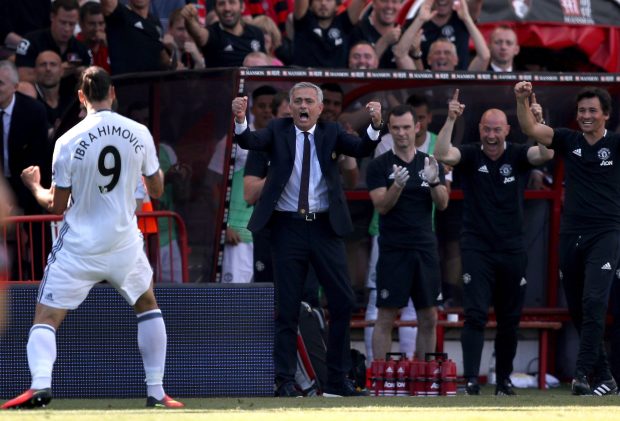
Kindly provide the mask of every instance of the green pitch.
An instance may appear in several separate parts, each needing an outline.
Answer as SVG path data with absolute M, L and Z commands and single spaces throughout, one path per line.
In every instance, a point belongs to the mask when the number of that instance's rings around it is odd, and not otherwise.
M 567 388 L 556 389 L 548 391 L 528 390 L 518 390 L 519 397 L 494 397 L 491 388 L 483 388 L 483 395 L 479 396 L 396 398 L 312 398 L 290 399 L 262 398 L 229 398 L 181 399 L 187 406 L 182 410 L 145 409 L 145 399 L 117 400 L 113 399 L 81 400 L 55 399 L 47 409 L 24 411 L 5 411 L 0 413 L 0 420 L 90 421 L 163 420 L 272 421 L 409 421 L 430 420 L 434 421 L 479 420 L 499 421 L 605 420 L 620 420 L 620 396 L 596 397 L 573 397 Z

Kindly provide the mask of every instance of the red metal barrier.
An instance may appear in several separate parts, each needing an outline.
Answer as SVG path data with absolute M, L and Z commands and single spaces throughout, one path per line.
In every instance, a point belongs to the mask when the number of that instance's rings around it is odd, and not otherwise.
M 2 236 L 0 240 L 2 245 L 8 252 L 8 265 L 2 267 L 0 277 L 12 281 L 40 281 L 41 272 L 40 268 L 44 268 L 51 246 L 59 228 L 58 224 L 63 220 L 61 215 L 43 215 L 15 216 L 6 218 L 5 225 L 0 232 Z M 170 211 L 154 211 L 152 212 L 137 212 L 138 220 L 145 218 L 157 218 L 158 222 L 167 221 L 168 226 L 175 227 L 168 230 L 168 238 L 161 238 L 160 232 L 145 235 L 145 251 L 154 270 L 154 276 L 155 282 L 189 282 L 188 261 L 189 252 L 187 230 L 183 220 L 177 213 Z M 168 257 L 166 263 L 161 260 L 162 254 Z M 167 241 L 167 246 L 159 247 L 159 243 Z M 30 239 L 37 238 L 36 244 Z

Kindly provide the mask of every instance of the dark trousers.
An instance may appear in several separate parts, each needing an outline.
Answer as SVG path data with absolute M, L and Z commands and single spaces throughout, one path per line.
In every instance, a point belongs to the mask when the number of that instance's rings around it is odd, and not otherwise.
M 510 253 L 502 252 L 485 252 L 465 249 L 461 252 L 462 258 L 464 289 L 463 297 L 465 321 L 461 336 L 465 378 L 477 378 L 479 374 L 481 356 L 484 343 L 484 329 L 488 319 L 488 310 L 491 303 L 495 310 L 497 325 L 497 332 L 495 340 L 496 371 L 498 382 L 509 378 L 513 368 L 513 360 L 516 353 L 518 341 L 517 333 L 526 290 L 525 272 L 527 264 L 527 254 L 523 252 Z
M 604 348 L 604 337 L 605 319 L 611 286 L 614 280 L 616 265 L 620 256 L 620 231 L 607 231 L 600 233 L 584 235 L 570 234 L 561 234 L 560 239 L 560 267 L 562 283 L 565 291 L 568 309 L 580 337 L 579 349 L 577 357 L 576 370 L 575 376 L 591 375 L 600 380 L 605 380 L 610 376 L 609 366 Z
M 329 329 L 326 360 L 328 371 L 328 384 L 339 385 L 345 378 L 351 366 L 349 325 L 355 297 L 348 276 L 344 241 L 332 231 L 327 214 L 321 214 L 317 220 L 310 222 L 296 218 L 296 214 L 274 212 L 271 222 L 272 253 L 274 265 L 276 304 L 274 358 L 276 381 L 278 385 L 288 381 L 293 381 L 296 369 L 296 344 L 299 310 L 309 266 L 313 266 L 327 298 L 329 314 Z
M 273 273 L 273 266 L 271 252 L 270 229 L 265 228 L 252 234 L 253 240 L 253 257 L 254 261 L 253 272 L 254 277 L 253 282 L 274 282 Z

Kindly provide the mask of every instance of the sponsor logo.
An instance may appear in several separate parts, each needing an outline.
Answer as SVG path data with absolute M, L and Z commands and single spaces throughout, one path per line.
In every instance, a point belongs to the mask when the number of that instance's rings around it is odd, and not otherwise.
M 478 170 L 478 172 L 487 173 L 487 174 L 489 173 L 488 169 L 486 165 L 481 166 Z
M 560 269 L 559 274 L 559 279 L 562 280 L 563 278 L 563 273 Z
M 613 166 L 613 160 L 608 160 L 610 161 L 602 161 L 600 164 L 600 166 Z
M 223 281 L 221 282 L 228 283 L 232 283 L 233 281 L 233 274 L 229 272 L 226 272 L 223 277 Z
M 612 270 L 612 268 L 609 262 L 607 262 L 600 268 L 603 270 Z
M 380 296 L 382 299 L 386 299 L 388 298 L 390 294 L 388 290 L 386 289 L 382 289 L 380 292 Z
M 250 44 L 252 51 L 256 52 L 260 51 L 261 47 L 260 41 L 258 40 L 252 40 Z
M 438 301 L 443 301 L 443 296 L 441 292 L 440 292 L 436 299 Z
M 264 271 L 266 266 L 265 265 L 261 260 L 257 260 L 255 263 L 255 269 L 259 272 L 260 272 Z
M 582 148 L 580 148 L 573 150 L 572 153 L 577 156 L 580 157 L 582 156 L 581 149 Z
M 617 270 L 616 271 L 616 278 L 620 279 L 620 269 L 619 269 Z
M 509 177 L 505 177 L 503 183 L 505 184 L 510 183 L 515 181 L 515 177 L 513 176 Z
M 22 38 L 22 39 L 19 43 L 16 49 L 16 54 L 19 55 L 26 55 L 31 42 L 24 38 Z
M 523 286 L 527 284 L 527 282 L 525 278 L 526 277 L 522 277 L 520 282 L 520 286 Z
M 232 45 L 228 44 L 223 50 L 223 51 L 230 52 L 234 51 L 234 49 Z
M 143 25 L 141 21 L 139 21 L 134 24 L 134 27 L 140 29 L 140 30 L 144 30 L 144 29 Z
M 509 177 L 510 176 L 512 172 L 512 168 L 511 165 L 507 164 L 505 164 L 501 166 L 499 171 L 501 175 L 505 177 Z
M 602 148 L 598 150 L 597 155 L 600 160 L 605 161 L 603 160 L 607 160 L 610 158 L 611 154 L 610 150 L 607 148 Z
M 531 5 L 532 0 L 511 0 L 510 3 L 516 16 L 520 19 L 524 19 L 530 11 Z
M 49 301 L 54 301 L 53 296 L 54 295 L 50 292 L 51 293 L 47 293 L 44 298 Z

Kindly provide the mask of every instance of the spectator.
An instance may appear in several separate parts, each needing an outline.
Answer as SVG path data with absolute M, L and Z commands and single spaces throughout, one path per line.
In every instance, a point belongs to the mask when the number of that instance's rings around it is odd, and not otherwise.
M 351 367 L 349 327 L 354 298 L 347 272 L 345 251 L 342 236 L 351 230 L 352 224 L 345 204 L 344 195 L 337 172 L 335 156 L 339 153 L 360 157 L 370 154 L 376 145 L 381 123 L 381 105 L 374 101 L 366 105 L 373 122 L 362 139 L 347 133 L 336 123 L 317 122 L 322 109 L 322 93 L 319 87 L 307 82 L 299 82 L 290 91 L 292 119 L 279 119 L 271 121 L 267 128 L 253 132 L 248 129 L 246 119 L 247 97 L 233 98 L 232 109 L 235 120 L 235 138 L 241 147 L 268 152 L 271 163 L 268 176 L 261 196 L 248 226 L 255 233 L 269 224 L 272 230 L 271 250 L 274 261 L 276 296 L 276 309 L 274 357 L 277 390 L 276 395 L 283 397 L 301 396 L 295 385 L 297 323 L 303 286 L 311 262 L 327 296 L 330 321 L 327 355 L 328 381 L 323 390 L 325 396 L 359 396 L 367 393 L 357 391 L 347 376 Z M 295 153 L 290 153 L 291 144 Z
M 40 29 L 49 28 L 50 24 L 50 13 L 52 1 L 48 0 L 36 0 L 22 1 L 2 0 L 0 3 L 0 45 L 3 44 L 11 51 L 15 50 L 22 40 L 24 35 Z
M 401 9 L 402 5 L 400 0 L 372 0 L 372 10 L 364 16 L 354 29 L 350 41 L 352 46 L 361 41 L 367 41 L 373 45 L 379 58 L 379 68 L 396 68 L 396 64 L 391 47 L 400 39 L 401 33 L 401 27 L 396 23 L 396 19 Z
M 605 350 L 604 335 L 606 312 L 616 267 L 620 257 L 620 192 L 617 187 L 620 180 L 619 152 L 620 136 L 607 130 L 605 126 L 611 115 L 611 97 L 606 90 L 596 87 L 585 87 L 576 96 L 576 121 L 580 131 L 563 128 L 554 129 L 536 120 L 529 109 L 533 88 L 531 82 L 520 82 L 515 85 L 518 119 L 523 133 L 548 146 L 564 158 L 565 172 L 565 197 L 560 232 L 559 268 L 569 312 L 579 334 L 579 347 L 574 376 L 571 387 L 574 395 L 596 395 L 617 394 L 617 385 L 611 373 Z
M 92 57 L 88 48 L 73 36 L 79 16 L 79 5 L 77 0 L 57 0 L 52 3 L 51 14 L 51 24 L 49 28 L 37 30 L 26 34 L 19 44 L 16 51 L 16 65 L 19 71 L 20 80 L 34 83 L 35 79 L 34 67 L 36 58 L 41 51 L 50 50 L 59 54 L 62 60 L 63 72 L 63 77 L 77 77 L 84 68 L 92 64 Z
M 510 72 L 514 71 L 514 59 L 519 53 L 520 49 L 516 34 L 513 29 L 507 26 L 499 26 L 491 32 L 489 45 L 491 58 L 489 68 L 490 71 L 499 72 Z
M 360 14 L 365 4 L 364 0 L 352 0 L 347 9 L 346 13 L 336 14 L 337 8 L 337 0 L 295 0 L 294 19 L 294 57 L 293 64 L 304 67 L 315 67 L 342 68 L 346 67 L 349 47 L 349 38 L 354 26 L 359 20 Z
M 154 71 L 171 68 L 170 54 L 166 51 L 162 42 L 163 31 L 159 20 L 149 13 L 150 0 L 129 0 L 127 6 L 122 5 L 116 0 L 100 0 L 105 21 L 112 75 L 134 72 Z
M 448 165 L 456 167 L 463 179 L 462 187 L 464 195 L 463 226 L 461 237 L 461 247 L 464 294 L 463 298 L 465 321 L 461 336 L 466 394 L 471 395 L 480 395 L 478 378 L 489 305 L 493 304 L 497 322 L 497 333 L 495 338 L 496 376 L 495 395 L 515 395 L 510 379 L 518 341 L 518 329 L 527 281 L 525 277 L 527 262 L 523 226 L 523 197 L 528 174 L 532 167 L 543 163 L 552 158 L 552 153 L 542 146 L 529 146 L 505 142 L 510 129 L 505 113 L 498 109 L 490 109 L 484 112 L 479 123 L 480 144 L 469 144 L 454 148 L 450 142 L 455 121 L 462 113 L 465 107 L 459 101 L 457 88 L 449 104 L 447 120 L 438 136 L 435 152 L 437 158 Z
M 188 34 L 185 24 L 185 18 L 181 15 L 182 7 L 172 11 L 168 21 L 168 29 L 163 42 L 169 47 L 172 52 L 172 60 L 176 65 L 176 70 L 193 69 L 201 69 L 205 68 L 205 63 L 204 58 L 195 43 Z
M 398 67 L 404 69 L 413 69 L 422 70 L 421 59 L 425 58 L 429 68 L 435 71 L 457 70 L 460 58 L 457 44 L 450 38 L 445 37 L 435 38 L 427 52 L 424 50 L 423 37 L 424 29 L 420 30 L 427 23 L 432 22 L 433 17 L 437 15 L 438 10 L 431 11 L 429 5 L 431 0 L 427 0 L 421 7 L 417 17 L 412 24 L 405 32 L 393 50 Z M 466 62 L 466 69 L 472 71 L 483 71 L 487 69 L 490 57 L 489 49 L 483 36 L 471 18 L 466 1 L 454 2 L 455 11 L 453 14 L 464 26 L 467 35 Z M 477 55 L 469 62 L 469 52 L 468 48 L 469 36 L 473 39 Z M 412 48 L 413 56 L 408 55 Z
M 80 27 L 81 31 L 76 38 L 90 49 L 93 59 L 93 64 L 98 66 L 110 72 L 110 60 L 107 42 L 105 20 L 100 3 L 95 1 L 89 1 L 80 6 L 79 17 Z
M 373 46 L 368 41 L 360 41 L 352 46 L 349 52 L 348 67 L 350 69 L 378 69 L 378 56 Z
M 61 92 L 60 83 L 62 75 L 61 57 L 55 51 L 42 51 L 37 57 L 35 64 L 35 72 L 36 78 L 35 87 L 37 95 L 37 99 L 45 106 L 48 124 L 48 137 L 51 141 L 54 137 L 54 132 L 60 123 L 60 120 L 66 110 L 75 100 L 74 93 L 67 90 Z
M 286 25 L 290 14 L 292 13 L 294 5 L 294 0 L 243 0 L 245 8 L 243 14 L 251 16 L 253 19 L 264 15 L 272 20 L 276 25 L 280 33 L 283 34 L 286 32 Z
M 413 301 L 418 318 L 418 331 L 415 355 L 422 360 L 427 352 L 435 352 L 436 340 L 437 305 L 441 291 L 441 280 L 436 238 L 432 230 L 432 204 L 440 210 L 445 209 L 448 203 L 448 195 L 442 171 L 435 158 L 415 149 L 415 135 L 420 126 L 415 122 L 413 109 L 408 104 L 393 108 L 388 115 L 388 127 L 393 138 L 393 149 L 381 155 L 370 163 L 367 172 L 367 184 L 372 202 L 379 214 L 379 256 L 377 264 L 377 301 L 378 313 L 372 339 L 374 357 L 381 358 L 391 349 L 391 334 L 394 321 L 400 308 L 406 307 L 410 297 Z
M 40 167 L 32 166 L 21 171 L 21 178 L 41 206 L 57 215 L 64 215 L 61 234 L 57 238 L 53 253 L 46 268 L 46 279 L 41 284 L 40 296 L 37 301 L 34 320 L 28 337 L 27 354 L 32 380 L 30 389 L 2 405 L 2 409 L 32 408 L 46 406 L 52 398 L 52 376 L 56 355 L 56 333 L 69 310 L 76 309 L 86 298 L 90 290 L 104 279 L 114 286 L 134 310 L 137 318 L 137 344 L 142 357 L 146 380 L 146 407 L 181 408 L 183 404 L 170 398 L 164 391 L 163 380 L 166 358 L 166 328 L 153 292 L 152 273 L 143 250 L 142 239 L 136 228 L 133 196 L 140 173 L 144 174 L 149 193 L 158 198 L 163 193 L 163 178 L 152 137 L 147 129 L 111 111 L 114 93 L 109 75 L 102 68 L 92 67 L 85 70 L 81 80 L 79 94 L 88 111 L 88 116 L 56 143 L 53 164 L 53 183 L 49 189 L 42 187 L 40 181 Z M 83 139 L 92 138 L 96 127 L 116 127 L 135 135 L 135 142 L 128 142 L 112 132 L 97 135 L 97 141 L 87 148 Z M 107 184 L 93 189 L 94 180 L 100 176 L 99 161 L 113 161 L 114 175 Z M 100 177 L 100 184 L 108 182 L 105 177 Z M 118 157 L 124 156 L 122 169 Z
M 283 62 L 279 60 L 276 56 L 278 50 L 282 45 L 282 34 L 272 19 L 268 16 L 264 15 L 253 17 L 251 24 L 259 28 L 263 32 L 265 45 L 265 50 L 270 60 L 270 66 L 284 66 Z
M 259 51 L 257 52 L 252 52 L 246 55 L 241 66 L 246 67 L 267 67 L 273 65 L 272 59 L 265 53 Z
M 18 73 L 13 63 L 6 61 L 0 61 L 0 133 L 3 145 L 0 151 L 0 165 L 3 169 L 4 175 L 15 196 L 17 207 L 13 214 L 38 215 L 44 211 L 23 184 L 19 176 L 23 168 L 33 165 L 48 169 L 47 174 L 43 175 L 42 183 L 49 183 L 49 166 L 51 162 L 51 155 L 47 139 L 47 120 L 45 108 L 39 101 L 16 92 L 19 80 Z M 33 224 L 32 237 L 28 246 L 22 248 L 28 251 L 31 244 L 34 255 L 32 262 L 34 266 L 34 272 L 29 274 L 32 280 L 39 280 L 42 276 L 42 263 L 45 253 L 42 249 L 42 228 L 40 223 Z M 23 267 L 29 272 L 31 265 L 24 262 Z M 18 271 L 18 265 L 13 264 L 13 272 Z M 18 280 L 17 274 L 13 273 L 12 279 Z M 12 250 L 16 259 L 18 254 L 16 250 Z M 23 279 L 27 279 L 27 273 L 22 273 Z M 29 256 L 20 256 L 27 260 Z
M 435 0 L 433 6 L 434 13 L 429 21 L 425 21 L 422 27 L 423 33 L 421 44 L 421 49 L 423 60 L 427 57 L 431 46 L 434 41 L 440 38 L 448 38 L 456 47 L 456 53 L 459 58 L 459 62 L 456 68 L 458 70 L 464 70 L 469 69 L 469 36 L 475 37 L 473 29 L 477 29 L 475 24 L 482 5 L 482 0 Z M 470 13 L 470 8 L 472 8 L 473 13 Z
M 210 68 L 217 67 L 237 67 L 241 66 L 246 55 L 252 52 L 260 51 L 265 52 L 264 45 L 264 37 L 262 32 L 259 28 L 245 23 L 240 17 L 244 7 L 242 0 L 215 0 L 215 12 L 219 21 L 212 24 L 207 28 L 201 27 L 197 20 L 197 11 L 194 5 L 188 4 L 181 10 L 188 31 L 196 43 L 201 49 L 206 62 L 206 66 Z

